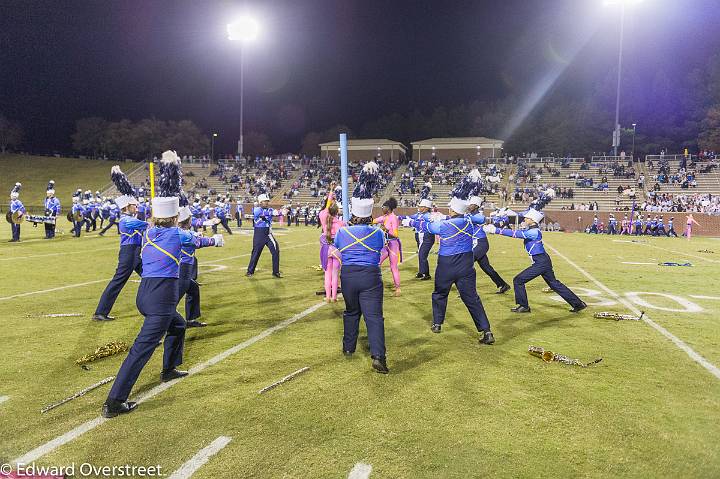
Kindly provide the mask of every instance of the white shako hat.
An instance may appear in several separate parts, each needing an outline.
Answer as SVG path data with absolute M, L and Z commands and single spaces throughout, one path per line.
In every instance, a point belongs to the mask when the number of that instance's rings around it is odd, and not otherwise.
M 541 222 L 544 217 L 543 213 L 535 209 L 532 209 L 532 208 L 527 211 L 522 215 L 526 218 L 530 218 L 533 221 L 538 224 Z
M 428 199 L 421 199 L 419 203 L 419 206 L 423 207 L 432 208 L 432 201 Z
M 127 176 L 123 173 L 118 165 L 116 165 L 111 168 L 111 178 L 116 187 L 121 194 L 121 195 L 115 198 L 116 205 L 121 209 L 125 208 L 130 204 L 136 204 L 138 203 L 134 195 L 134 188 L 129 182 Z
M 180 167 L 180 159 L 175 151 L 170 150 L 163 152 L 160 163 L 160 173 L 158 183 L 158 196 L 152 199 L 152 212 L 154 218 L 170 218 L 178 215 L 179 211 L 179 198 L 182 181 Z
M 190 209 L 188 206 L 181 206 L 180 208 L 179 206 L 178 218 L 178 222 L 182 222 L 186 220 L 192 216 Z
M 478 196 L 472 196 L 468 201 L 468 205 L 473 204 L 479 207 L 482 207 L 482 198 Z
M 46 195 L 50 196 L 54 196 L 55 192 L 55 182 L 54 180 L 50 180 L 47 187 L 46 191 Z
M 453 211 L 459 214 L 463 214 L 466 212 L 468 204 L 468 199 L 482 189 L 482 177 L 480 173 L 477 169 L 472 169 L 461 181 L 454 189 L 451 193 L 452 197 L 448 205 Z
M 373 196 L 379 189 L 379 167 L 376 162 L 370 161 L 363 166 L 351 198 L 351 214 L 359 218 L 366 218 L 371 217 L 374 204 Z
M 12 189 L 10 194 L 10 198 L 12 199 L 16 199 L 19 197 L 19 193 L 21 189 L 21 185 L 22 186 L 20 182 L 16 182 L 16 183 Z

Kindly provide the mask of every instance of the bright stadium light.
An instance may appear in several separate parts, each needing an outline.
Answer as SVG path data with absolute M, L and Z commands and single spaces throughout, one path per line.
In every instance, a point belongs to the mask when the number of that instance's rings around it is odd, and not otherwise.
M 619 121 L 621 82 L 623 54 L 624 25 L 626 8 L 636 5 L 644 0 L 604 0 L 604 6 L 619 6 L 619 41 L 618 62 L 617 79 L 616 102 L 615 122 L 613 132 L 613 155 L 617 157 L 620 144 L 620 139 L 621 133 Z
M 260 25 L 254 18 L 247 16 L 242 16 L 227 25 L 228 40 L 240 43 L 240 130 L 237 149 L 238 155 L 242 158 L 244 154 L 243 121 L 244 83 L 244 60 L 243 49 L 244 45 L 255 41 L 259 35 L 260 29 Z
M 227 25 L 228 39 L 232 41 L 249 42 L 256 40 L 259 34 L 260 28 L 259 23 L 254 18 L 247 16 L 242 16 Z

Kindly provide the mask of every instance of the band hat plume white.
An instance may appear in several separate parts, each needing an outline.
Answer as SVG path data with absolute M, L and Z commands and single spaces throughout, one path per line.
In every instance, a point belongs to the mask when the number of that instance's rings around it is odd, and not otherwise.
M 469 198 L 479 192 L 482 186 L 482 176 L 477 169 L 472 169 L 452 191 L 452 198 L 448 206 L 453 211 L 460 214 L 464 214 L 467 210 Z
M 421 199 L 419 203 L 419 206 L 422 207 L 432 208 L 432 201 L 428 199 Z
M 544 214 L 534 209 L 530 209 L 526 212 L 525 212 L 523 216 L 530 219 L 534 222 L 538 224 L 541 222 L 544 217 Z
M 379 167 L 376 162 L 370 161 L 364 165 L 360 174 L 351 199 L 351 214 L 359 218 L 367 218 L 371 216 L 374 203 L 373 197 L 379 188 Z
M 469 199 L 468 204 L 471 205 L 475 205 L 479 207 L 482 207 L 482 202 L 483 204 L 482 198 L 481 198 L 478 196 L 473 196 Z

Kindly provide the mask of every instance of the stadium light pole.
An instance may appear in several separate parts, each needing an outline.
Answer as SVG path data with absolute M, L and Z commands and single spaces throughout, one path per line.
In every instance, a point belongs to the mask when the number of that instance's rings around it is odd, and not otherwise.
M 636 123 L 632 123 L 633 131 L 632 142 L 632 146 L 631 153 L 633 161 L 634 163 L 634 154 L 635 144 L 636 126 L 637 124 Z
M 618 62 L 616 96 L 615 123 L 613 133 L 613 156 L 617 157 L 618 153 L 618 148 L 620 144 L 620 127 L 619 120 L 621 85 L 623 51 L 624 29 L 626 6 L 636 4 L 642 2 L 642 0 L 604 0 L 604 6 L 610 6 L 619 5 L 620 9 L 619 16 L 619 39 Z
M 242 16 L 227 25 L 228 40 L 240 43 L 240 121 L 238 145 L 238 155 L 242 158 L 244 153 L 243 136 L 244 78 L 244 46 L 256 40 L 258 36 L 260 28 L 258 23 L 254 18 L 247 16 Z
M 218 137 L 218 134 L 214 132 L 213 131 L 211 138 L 211 164 L 214 160 L 214 146 L 215 138 Z

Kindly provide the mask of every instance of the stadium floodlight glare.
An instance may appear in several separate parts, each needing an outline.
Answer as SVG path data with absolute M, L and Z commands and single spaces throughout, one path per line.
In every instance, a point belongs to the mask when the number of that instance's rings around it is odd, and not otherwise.
M 606 6 L 618 5 L 622 4 L 623 5 L 632 5 L 636 4 L 641 3 L 644 1 L 642 0 L 604 0 L 603 4 Z
M 260 29 L 259 23 L 254 18 L 247 16 L 241 16 L 227 26 L 228 39 L 232 41 L 251 42 L 257 39 Z

